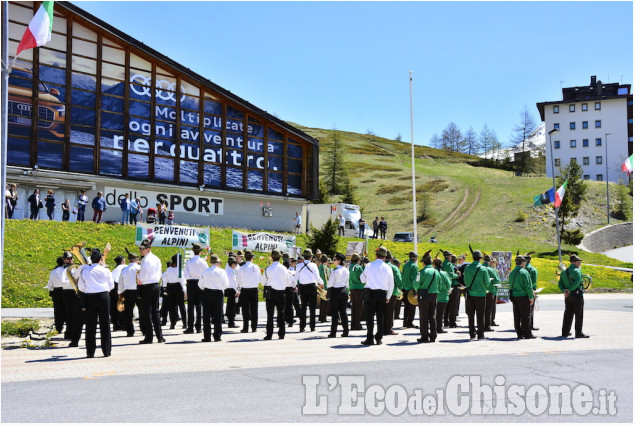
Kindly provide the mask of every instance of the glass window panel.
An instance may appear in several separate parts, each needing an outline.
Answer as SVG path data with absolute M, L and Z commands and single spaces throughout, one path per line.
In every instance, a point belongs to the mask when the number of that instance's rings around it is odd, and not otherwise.
M 204 149 L 204 153 L 203 160 L 206 162 L 219 163 L 221 162 L 222 154 L 222 149 L 214 148 L 210 148 L 208 147 Z
M 149 164 L 149 157 L 145 155 L 129 154 L 128 157 L 128 176 L 137 178 L 146 179 L 148 178 Z
M 48 66 L 44 65 L 40 65 L 39 76 L 41 81 L 53 83 L 61 85 L 65 85 L 66 81 L 66 71 L 63 69 L 55 68 Z
M 241 121 L 236 120 L 232 119 L 227 119 L 226 122 L 226 130 L 238 133 L 243 133 L 243 122 Z
M 19 58 L 16 62 L 17 65 L 24 68 L 25 67 L 19 64 L 26 62 L 33 62 L 33 49 L 29 49 L 21 52 Z M 15 57 L 10 54 L 17 52 L 17 48 L 19 44 L 19 40 L 15 41 L 11 40 L 9 42 L 9 49 L 11 61 Z M 26 27 L 18 34 L 23 34 Z M 29 66 L 28 69 L 33 67 Z
M 158 106 L 154 109 L 156 109 L 156 118 L 164 121 L 175 122 L 176 122 L 176 116 L 177 118 L 176 110 L 175 108 L 171 108 L 167 106 Z
M 72 56 L 72 69 L 74 70 L 83 72 L 91 74 L 96 74 L 96 60 L 92 59 L 89 59 L 77 56 Z
M 248 170 L 248 190 L 252 190 L 263 191 L 263 172 L 259 171 L 252 170 Z
M 240 111 L 229 105 L 227 105 L 227 117 L 231 118 L 242 119 L 244 118 L 244 116 L 243 112 Z
M 204 112 L 208 114 L 222 115 L 222 104 L 219 102 L 214 101 L 206 98 L 204 101 Z
M 155 179 L 167 181 L 174 181 L 174 160 L 167 158 L 155 157 L 154 162 L 154 171 Z
M 198 163 L 189 161 L 180 161 L 180 182 L 185 183 L 193 183 L 198 184 Z
M 62 169 L 62 161 L 63 145 L 56 143 L 38 142 L 38 149 L 37 162 L 38 166 L 48 168 L 58 169 Z
M 46 47 L 49 48 L 64 52 L 67 50 L 67 39 L 66 35 L 55 33 L 52 34 L 51 40 L 46 43 Z
M 149 154 L 151 149 L 152 149 L 150 141 L 146 137 L 146 136 L 130 134 L 130 141 L 128 149 L 129 152 L 144 154 Z
M 122 175 L 122 154 L 120 151 L 104 149 L 101 149 L 100 154 L 100 174 L 120 176 Z
M 155 120 L 155 136 L 161 137 L 172 140 L 175 140 L 175 128 L 172 124 L 159 121 Z
M 113 80 L 105 78 L 102 78 L 102 82 L 101 87 L 102 93 L 120 96 L 124 96 L 125 92 L 125 87 L 123 81 Z
M 94 149 L 74 146 L 70 146 L 70 158 L 69 167 L 71 171 L 83 172 L 90 173 L 94 173 L 93 161 L 94 153 Z
M 8 164 L 13 165 L 30 165 L 30 140 L 24 139 L 8 136 L 8 147 L 7 158 Z M 13 126 L 9 124 L 9 132 L 11 132 Z
M 118 132 L 106 131 L 102 130 L 100 133 L 100 144 L 102 147 L 113 148 L 120 150 L 123 149 L 123 142 L 124 138 L 123 133 Z
M 156 103 L 162 105 L 173 107 L 176 107 L 176 96 L 174 92 L 156 89 Z M 148 99 L 142 99 L 145 100 L 150 100 Z
M 41 47 L 40 50 L 39 63 L 49 65 L 60 67 L 66 67 L 66 53 L 48 49 L 48 48 Z
M 8 115 L 8 134 L 17 136 L 30 137 L 31 135 L 31 117 Z
M 256 122 L 252 122 L 250 117 L 250 119 L 248 123 L 248 134 L 251 136 L 260 137 L 264 137 L 264 126 L 261 124 Z
M 284 140 L 284 138 L 283 134 L 271 128 L 269 128 L 268 131 L 268 138 L 282 141 Z
M 198 102 L 198 98 L 200 94 L 200 92 L 199 88 L 187 82 L 182 80 L 181 83 L 181 89 L 183 94 L 186 94 L 193 97 L 197 99 L 197 104 Z
M 122 65 L 116 65 L 108 63 L 102 63 L 102 78 L 106 77 L 118 80 L 125 80 L 125 67 Z
M 277 171 L 282 171 L 283 169 L 283 158 L 281 157 L 269 156 L 268 159 L 268 170 Z
M 70 115 L 72 124 L 77 124 L 89 126 L 96 126 L 96 115 L 95 111 L 78 107 L 71 107 L 71 113 Z
M 214 129 L 221 130 L 222 128 L 222 121 L 221 117 L 205 115 L 204 118 L 204 127 L 210 129 Z
M 116 112 L 123 112 L 125 103 L 123 98 L 111 96 L 105 94 L 101 96 L 101 104 L 100 106 L 102 110 Z
M 161 139 L 155 139 L 155 154 L 160 155 L 170 156 L 174 156 L 174 154 L 172 150 L 171 151 L 172 147 L 175 143 L 172 141 Z
M 291 173 L 302 173 L 303 169 L 303 165 L 302 160 L 288 159 L 288 169 L 287 171 Z
M 283 143 L 275 141 L 268 141 L 268 153 L 270 154 L 283 156 Z
M 134 133 L 145 136 L 151 136 L 151 122 L 149 119 L 138 117 L 130 117 L 129 124 L 128 122 L 129 130 Z
M 145 117 L 150 117 L 151 112 L 152 108 L 150 103 L 142 102 L 138 101 L 130 100 L 129 105 L 129 114 L 133 115 Z
M 73 105 L 87 107 L 91 108 L 95 108 L 96 100 L 96 94 L 93 92 L 84 91 L 75 89 L 71 89 L 71 102 Z
M 268 172 L 267 174 L 268 184 L 268 191 L 271 192 L 278 193 L 282 193 L 282 175 L 283 174 L 279 173 Z
M 184 141 L 191 142 L 198 142 L 199 140 L 199 128 L 197 127 L 188 126 L 184 125 L 180 125 L 180 139 Z
M 288 175 L 287 182 L 287 190 L 288 194 L 293 195 L 302 195 L 302 191 L 301 187 L 302 183 L 301 176 L 292 175 Z
M 78 22 L 73 22 L 73 28 L 72 26 L 73 36 L 75 37 L 79 37 L 88 40 L 96 42 L 97 40 L 97 35 L 95 32 L 91 31 L 77 23 Z
M 79 144 L 91 146 L 94 146 L 95 142 L 95 129 L 91 127 L 75 126 L 71 126 L 70 138 L 70 142 L 75 144 Z
M 67 33 L 67 20 L 62 16 L 58 14 L 54 13 L 53 26 L 53 31 L 65 34 Z
M 216 187 L 220 187 L 221 181 L 221 166 L 204 163 L 204 184 L 210 186 Z
M 104 38 L 104 44 L 102 47 L 102 59 L 106 61 L 123 64 L 125 61 L 125 51 L 111 47 L 106 45 L 106 41 Z M 107 64 L 103 64 L 101 69 L 105 68 Z
M 103 45 L 121 49 L 124 47 L 115 42 L 105 37 L 103 37 L 102 40 Z
M 301 158 L 303 157 L 302 152 L 303 151 L 302 146 L 298 145 L 291 144 L 287 144 L 287 155 L 288 157 L 297 158 Z
M 85 90 L 96 91 L 96 78 L 93 76 L 80 73 L 76 72 L 72 72 L 71 81 L 72 87 L 77 88 L 83 89 Z
M 194 144 L 185 143 L 181 143 L 180 148 L 181 158 L 189 160 L 194 160 L 198 161 L 199 157 L 199 146 Z
M 249 153 L 247 156 L 247 167 L 249 168 L 253 168 L 264 169 L 264 156 L 259 154 L 253 153 Z
M 21 22 L 27 24 L 29 23 L 33 16 L 33 7 L 23 7 L 19 4 L 11 3 L 9 7 L 9 13 L 10 19 Z M 24 32 L 24 28 L 23 30 L 21 34 Z
M 40 106 L 46 106 L 53 109 L 64 109 L 63 103 L 65 99 L 66 93 L 66 89 L 64 85 L 55 85 L 51 83 L 43 84 L 45 83 L 40 83 L 38 88 L 40 92 Z
M 136 55 L 131 53 L 130 56 L 130 66 L 138 69 L 147 71 L 151 71 L 151 66 L 150 62 L 147 61 Z
M 230 167 L 226 167 L 226 186 L 231 188 L 235 188 L 242 189 L 243 187 L 242 177 L 243 175 L 242 169 Z
M 243 160 L 242 162 L 243 156 L 242 151 L 235 150 L 231 149 L 227 149 L 225 157 L 226 157 L 226 164 L 231 165 L 238 166 L 242 166 Z
M 205 130 L 204 132 L 205 144 L 220 147 L 222 146 L 222 133 L 217 131 Z
M 101 128 L 111 130 L 123 131 L 124 127 L 124 122 L 123 115 L 112 113 L 101 111 Z
M 181 108 L 191 110 L 198 112 L 199 108 L 199 98 L 197 97 L 190 96 L 186 95 L 182 95 L 181 100 Z
M 262 153 L 264 153 L 264 141 L 263 139 L 255 138 L 249 138 L 248 143 L 248 151 Z
M 64 140 L 65 124 L 55 121 L 48 121 L 40 119 L 38 122 L 38 132 L 37 130 L 38 139 L 46 139 L 61 142 L 65 141 Z
M 92 58 L 97 58 L 97 44 L 95 43 L 82 40 L 73 37 L 72 44 L 72 51 L 74 55 L 76 54 L 86 56 Z
M 237 149 L 242 149 L 243 147 L 243 139 L 242 134 L 227 133 L 225 143 L 226 141 L 226 147 Z

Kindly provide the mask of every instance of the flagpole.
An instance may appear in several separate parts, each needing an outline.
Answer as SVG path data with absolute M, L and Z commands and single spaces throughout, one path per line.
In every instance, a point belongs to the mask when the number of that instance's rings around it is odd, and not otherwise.
M 0 183 L 3 192 L 6 191 L 7 146 L 8 104 L 8 80 L 10 72 L 8 65 L 8 33 L 9 29 L 8 8 L 8 2 L 2 1 L 2 26 L 1 43 L 2 53 L 1 88 L 2 92 L 1 101 L 1 112 L 0 123 L 1 121 L 0 152 L 1 162 Z M 0 210 L 1 215 L 0 238 L 0 291 L 2 286 L 4 252 L 5 230 L 6 204 L 6 200 L 3 198 Z
M 416 198 L 416 191 L 415 168 L 415 161 L 414 138 L 413 113 L 412 79 L 412 71 L 409 71 L 410 100 L 410 110 L 411 132 L 411 149 L 412 171 L 413 212 L 413 216 L 414 234 L 413 236 L 414 252 L 416 255 L 418 253 L 417 248 L 418 237 L 417 232 L 417 221 Z
M 556 187 L 554 166 L 553 149 L 551 136 L 560 130 L 554 129 L 549 132 L 550 152 L 550 160 L 551 164 L 553 185 L 554 197 L 554 204 L 555 206 Z M 559 228 L 558 219 L 559 206 L 555 210 L 555 225 L 557 234 L 558 254 L 559 260 L 559 264 L 562 263 L 561 244 L 560 232 Z

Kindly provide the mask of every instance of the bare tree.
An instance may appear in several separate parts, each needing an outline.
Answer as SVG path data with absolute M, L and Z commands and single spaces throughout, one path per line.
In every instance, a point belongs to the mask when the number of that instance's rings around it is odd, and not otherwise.
M 442 147 L 442 139 L 436 133 L 431 137 L 430 142 L 430 146 L 437 149 L 441 149 Z
M 443 149 L 444 149 L 456 152 L 459 150 L 461 139 L 462 141 L 462 135 L 460 130 L 456 124 L 451 121 L 442 132 L 442 139 Z
M 511 139 L 513 145 L 517 145 L 522 143 L 521 163 L 519 169 L 520 172 L 526 172 L 525 154 L 524 156 L 526 139 L 530 136 L 537 126 L 535 118 L 530 112 L 526 104 L 520 114 L 520 123 L 513 128 L 514 132 Z
M 466 133 L 463 142 L 464 148 L 464 152 L 470 155 L 474 155 L 478 153 L 479 148 L 478 147 L 478 141 L 476 133 L 471 126 Z

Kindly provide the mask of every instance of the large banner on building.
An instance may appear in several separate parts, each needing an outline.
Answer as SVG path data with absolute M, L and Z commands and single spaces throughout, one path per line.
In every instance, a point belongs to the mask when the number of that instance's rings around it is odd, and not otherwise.
M 151 239 L 153 247 L 168 247 L 191 248 L 193 243 L 198 243 L 204 248 L 208 248 L 210 239 L 209 232 L 209 228 L 204 228 L 168 225 L 157 225 L 142 223 L 137 225 L 136 229 L 135 244 L 138 245 L 145 239 Z
M 127 192 L 131 200 L 139 198 L 141 208 L 147 213 L 147 208 L 156 208 L 156 204 L 163 203 L 167 203 L 167 209 L 175 213 L 184 212 L 203 215 L 223 215 L 223 198 L 214 197 L 177 194 L 166 192 L 158 192 L 143 190 L 129 190 L 109 187 L 105 187 L 104 195 L 108 207 L 119 208 L 119 203 L 124 197 Z
M 265 252 L 269 252 L 274 249 L 278 249 L 282 252 L 288 252 L 291 247 L 295 246 L 296 238 L 294 235 L 289 235 L 275 234 L 263 232 L 255 233 L 246 233 L 233 230 L 232 239 L 232 250 L 242 250 L 249 249 L 253 251 Z

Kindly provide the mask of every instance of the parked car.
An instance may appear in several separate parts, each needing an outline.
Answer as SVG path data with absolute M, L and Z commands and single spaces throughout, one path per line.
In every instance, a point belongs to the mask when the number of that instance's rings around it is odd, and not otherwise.
M 414 240 L 414 233 L 412 232 L 399 232 L 401 233 L 396 233 L 393 238 L 394 243 L 395 242 L 413 242 Z M 417 242 L 420 243 L 421 239 L 418 235 L 417 240 Z

